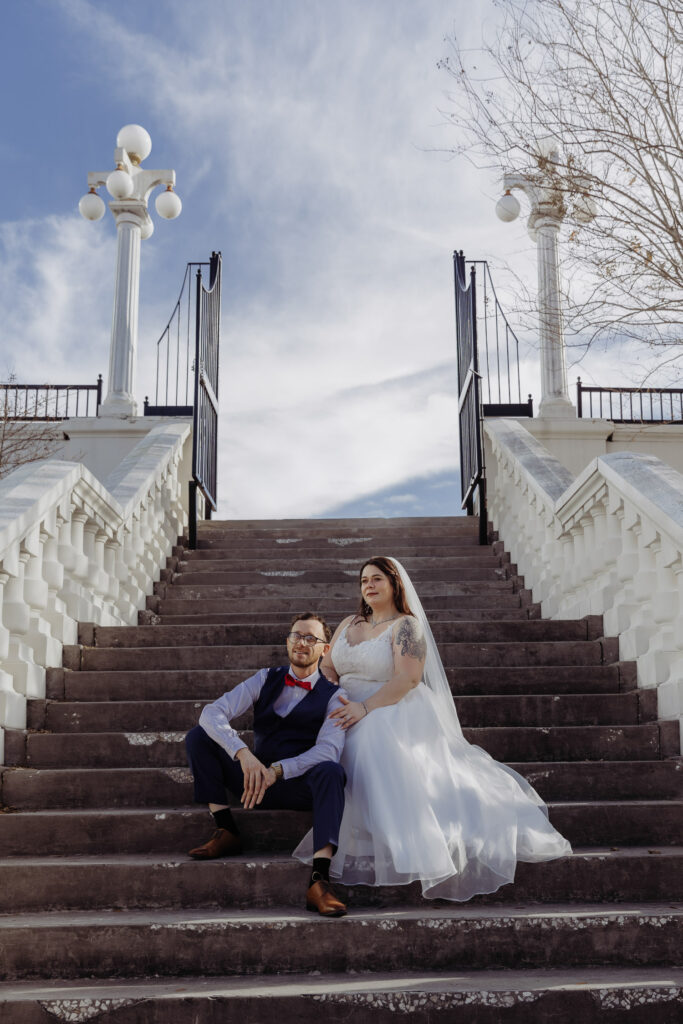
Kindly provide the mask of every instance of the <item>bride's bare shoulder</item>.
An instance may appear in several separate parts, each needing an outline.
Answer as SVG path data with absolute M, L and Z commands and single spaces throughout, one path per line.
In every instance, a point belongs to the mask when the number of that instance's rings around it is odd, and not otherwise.
M 348 615 L 339 624 L 334 632 L 333 636 L 330 642 L 332 645 L 346 628 L 354 623 L 359 616 L 354 615 Z

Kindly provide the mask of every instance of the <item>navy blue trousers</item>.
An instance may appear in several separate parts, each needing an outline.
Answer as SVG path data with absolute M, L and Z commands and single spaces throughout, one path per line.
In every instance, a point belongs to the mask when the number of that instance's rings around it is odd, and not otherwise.
M 261 803 L 253 809 L 280 809 L 312 811 L 314 851 L 320 850 L 330 842 L 335 848 L 338 844 L 339 829 L 344 807 L 345 772 L 339 762 L 323 761 L 297 778 L 278 780 L 266 790 Z M 187 734 L 186 743 L 189 764 L 194 778 L 194 796 L 197 803 L 226 804 L 226 790 L 239 799 L 242 795 L 244 787 L 242 767 L 238 760 L 233 760 L 228 753 L 207 734 L 201 726 L 197 726 Z

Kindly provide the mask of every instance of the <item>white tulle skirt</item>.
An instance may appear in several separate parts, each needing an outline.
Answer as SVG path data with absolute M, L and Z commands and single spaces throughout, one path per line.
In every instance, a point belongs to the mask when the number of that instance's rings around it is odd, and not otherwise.
M 571 854 L 571 845 L 551 826 L 543 800 L 521 776 L 463 739 L 448 739 L 439 720 L 438 705 L 429 689 L 422 683 L 396 704 L 375 710 L 348 731 L 342 761 L 347 774 L 346 799 L 338 849 L 332 861 L 330 876 L 349 885 L 391 886 L 421 880 L 424 897 L 464 901 L 479 893 L 489 893 L 514 880 L 517 861 L 540 862 Z M 308 833 L 293 855 L 309 864 L 313 858 L 312 833 Z

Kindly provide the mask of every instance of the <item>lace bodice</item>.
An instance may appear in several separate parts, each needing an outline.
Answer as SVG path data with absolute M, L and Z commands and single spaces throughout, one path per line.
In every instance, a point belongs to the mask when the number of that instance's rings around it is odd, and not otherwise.
M 376 637 L 351 645 L 347 638 L 347 626 L 339 636 L 332 651 L 331 660 L 340 678 L 340 684 L 353 700 L 362 700 L 369 696 L 390 679 L 394 671 L 392 636 L 393 627 L 389 627 Z

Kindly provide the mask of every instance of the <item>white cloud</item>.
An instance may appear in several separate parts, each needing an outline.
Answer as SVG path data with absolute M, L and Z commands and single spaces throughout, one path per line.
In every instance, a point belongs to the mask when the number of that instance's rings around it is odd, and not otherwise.
M 409 479 L 456 470 L 458 458 L 451 250 L 462 247 L 470 258 L 519 252 L 531 283 L 536 272 L 522 224 L 502 226 L 492 212 L 498 185 L 491 177 L 433 150 L 453 141 L 438 112 L 452 83 L 435 68 L 454 20 L 475 38 L 491 4 L 444 0 L 353 0 L 337 5 L 306 0 L 232 4 L 209 0 L 152 4 L 59 0 L 65 26 L 78 41 L 78 72 L 93 103 L 106 101 L 112 136 L 123 121 L 142 120 L 153 134 L 152 166 L 175 166 L 185 209 L 177 222 L 161 224 L 142 250 L 141 315 L 138 398 L 154 391 L 154 344 L 173 307 L 186 259 L 206 258 L 213 247 L 223 249 L 225 274 L 221 365 L 220 514 L 236 516 L 310 515 L 393 486 L 397 499 L 414 492 Z M 112 223 L 84 224 L 74 215 L 22 222 L 0 225 L 0 304 L 5 356 L 25 379 L 39 372 L 57 383 L 76 371 L 88 379 L 107 369 L 115 251 Z M 533 390 L 538 404 L 538 357 L 532 341 L 523 347 L 522 391 Z M 610 375 L 615 369 L 595 354 L 581 362 L 581 374 Z M 495 279 L 505 306 L 514 288 Z M 74 204 L 83 187 L 74 181 Z
M 98 371 L 107 365 L 113 289 L 113 254 L 110 241 L 104 245 L 84 221 L 66 217 L 51 217 L 47 219 L 0 224 L 0 341 L 2 352 L 2 372 L 13 371 L 23 383 L 59 383 L 94 382 Z
M 411 494 L 398 494 L 389 496 L 386 500 L 392 504 L 410 504 L 418 501 L 417 495 Z

